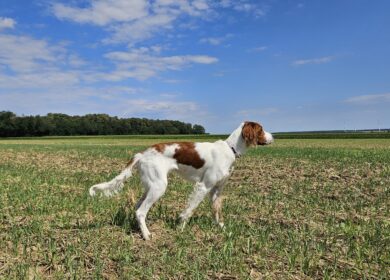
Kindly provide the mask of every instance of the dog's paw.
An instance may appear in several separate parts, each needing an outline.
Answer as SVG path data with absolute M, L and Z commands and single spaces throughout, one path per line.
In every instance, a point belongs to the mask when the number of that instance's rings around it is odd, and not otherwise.
M 147 235 L 143 236 L 143 237 L 145 241 L 149 241 L 151 238 L 151 234 Z
M 141 232 L 142 237 L 145 241 L 149 241 L 152 237 L 152 234 L 149 232 Z
M 89 190 L 89 195 L 92 197 L 96 195 L 96 192 L 94 186 L 92 186 Z

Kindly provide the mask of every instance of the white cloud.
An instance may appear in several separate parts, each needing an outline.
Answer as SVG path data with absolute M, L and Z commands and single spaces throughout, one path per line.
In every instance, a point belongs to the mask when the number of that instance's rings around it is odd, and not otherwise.
M 220 42 L 222 42 L 224 38 L 222 37 L 206 37 L 208 38 L 203 38 L 198 42 L 203 43 L 207 43 L 213 45 L 218 45 L 222 43 Z
M 55 57 L 49 49 L 45 41 L 39 40 L 35 40 L 28 37 L 21 36 L 5 35 L 0 35 L 0 64 L 4 65 L 8 67 L 12 70 L 18 72 L 29 72 L 35 70 L 37 70 L 40 65 L 37 61 L 46 62 L 54 61 Z
M 142 116 L 149 115 L 155 118 L 176 119 L 195 123 L 199 123 L 201 119 L 207 119 L 212 116 L 201 106 L 195 102 L 189 101 L 180 101 L 171 99 L 167 100 L 130 99 L 132 100 L 124 100 L 120 106 L 116 109 L 120 112 L 123 112 L 122 116 L 136 116 L 141 114 Z
M 53 13 L 60 19 L 70 20 L 81 23 L 89 23 L 103 26 L 111 23 L 135 20 L 147 16 L 149 5 L 147 1 L 141 0 L 97 0 L 90 2 L 90 6 L 87 8 L 70 7 L 61 3 L 56 3 L 52 5 Z
M 105 42 L 126 42 L 135 43 L 151 37 L 158 32 L 162 30 L 168 30 L 173 29 L 175 21 L 184 16 L 197 17 L 204 17 L 210 11 L 210 7 L 208 6 L 206 1 L 188 1 L 184 0 L 180 1 L 162 0 L 157 0 L 152 4 L 148 15 L 135 21 L 120 24 L 110 27 L 110 30 L 114 32 L 111 37 Z
M 364 95 L 356 96 L 349 98 L 343 101 L 349 104 L 358 105 L 365 105 L 378 104 L 389 103 L 390 101 L 390 93 L 384 93 L 384 94 Z
M 209 4 L 208 6 L 207 1 L 201 0 L 196 0 L 192 2 L 192 5 L 197 9 L 200 11 L 209 9 Z
M 37 89 L 28 88 L 24 89 L 20 88 L 13 89 L 2 92 L 0 91 L 0 104 L 2 104 L 2 108 L 8 109 L 19 113 L 28 114 L 44 114 L 50 112 L 59 112 L 71 114 L 83 114 L 95 112 L 109 112 L 114 115 L 119 115 L 124 111 L 118 111 L 119 107 L 126 101 L 137 93 L 142 93 L 142 89 L 126 87 L 108 86 L 99 88 L 94 86 L 84 86 L 77 84 L 75 85 L 62 85 L 56 88 L 52 87 L 43 86 Z
M 218 3 L 220 7 L 225 8 L 231 8 L 235 10 L 236 11 L 250 13 L 254 15 L 256 17 L 265 17 L 269 9 L 269 7 L 265 5 L 262 5 L 245 0 L 222 0 Z
M 113 43 L 130 42 L 131 44 L 142 41 L 146 39 L 150 38 L 158 31 L 162 29 L 168 29 L 172 28 L 172 23 L 176 17 L 175 15 L 167 14 L 156 14 L 145 17 L 133 22 L 128 23 L 124 23 L 110 26 L 108 29 L 111 33 L 110 37 L 103 40 L 104 43 Z
M 329 56 L 325 57 L 321 57 L 317 58 L 307 59 L 296 60 L 292 62 L 292 65 L 297 66 L 305 65 L 310 64 L 324 64 L 332 61 L 336 57 L 332 56 Z
M 138 0 L 96 0 L 89 2 L 88 8 L 82 8 L 70 6 L 59 3 L 54 4 L 52 8 L 53 13 L 57 18 L 61 19 L 74 21 L 80 23 L 86 23 L 103 26 L 110 32 L 110 36 L 103 41 L 106 43 L 123 43 L 121 42 L 135 43 L 151 37 L 159 30 L 172 28 L 173 22 L 181 16 L 187 15 L 194 17 L 200 17 L 205 16 L 210 9 L 208 2 L 204 0 L 195 0 L 191 1 L 187 0 L 176 1 L 170 0 L 158 0 L 154 1 Z
M 53 69 L 52 71 L 46 71 L 34 73 L 19 73 L 15 75 L 8 75 L 0 73 L 0 89 L 29 89 L 32 91 L 39 89 L 55 88 L 73 85 L 80 83 L 80 74 L 76 72 L 70 72 L 57 70 Z
M 218 62 L 217 58 L 205 55 L 184 55 L 162 56 L 161 54 L 162 47 L 157 45 L 147 48 L 130 49 L 126 52 L 119 51 L 107 53 L 104 57 L 114 64 L 103 68 L 91 68 L 91 64 L 81 58 L 76 54 L 69 52 L 64 45 L 52 45 L 45 40 L 40 40 L 25 36 L 18 36 L 14 35 L 0 34 L 0 84 L 0 88 L 31 88 L 54 87 L 74 85 L 84 82 L 91 83 L 103 80 L 115 82 L 126 80 L 130 78 L 142 80 L 157 76 L 160 72 L 181 70 L 186 67 L 196 64 L 210 64 Z
M 161 56 L 152 49 L 154 48 L 144 48 L 132 49 L 127 52 L 111 52 L 106 54 L 105 57 L 109 59 L 117 66 L 113 72 L 104 74 L 99 78 L 101 78 L 113 81 L 117 81 L 129 78 L 135 78 L 141 80 L 147 79 L 151 77 L 156 76 L 159 72 L 163 72 L 169 70 L 180 70 L 185 67 L 195 63 L 200 64 L 209 64 L 217 62 L 217 58 L 205 55 L 189 55 Z
M 14 28 L 14 27 L 16 23 L 16 21 L 14 19 L 5 17 L 0 17 L 0 30 L 3 29 L 10 28 Z
M 0 89 L 30 89 L 33 91 L 37 89 L 75 85 L 79 83 L 84 75 L 81 70 L 76 69 L 87 63 L 76 55 L 69 52 L 64 45 L 51 45 L 48 41 L 35 39 L 28 36 L 20 36 L 16 35 L 0 34 Z
M 21 90 L 9 91 L 2 93 L 0 89 L 0 100 L 1 108 L 13 111 L 20 114 L 46 114 L 50 112 L 57 112 L 76 115 L 91 113 L 107 113 L 114 116 L 125 117 L 144 117 L 166 119 L 173 119 L 197 123 L 202 119 L 210 115 L 206 111 L 206 110 L 193 101 L 184 101 L 176 100 L 176 96 L 164 97 L 166 96 L 151 98 L 140 98 L 139 94 L 145 93 L 143 89 L 132 88 L 128 87 L 107 87 L 103 88 L 91 87 L 77 86 L 60 87 L 56 88 L 45 88 L 35 91 L 29 89 L 25 91 Z
M 220 6 L 224 8 L 227 8 L 232 6 L 232 0 L 221 0 L 219 3 Z
M 219 45 L 234 36 L 231 34 L 227 34 L 227 35 L 220 37 L 209 37 L 203 38 L 198 41 L 201 43 L 206 43 L 212 45 Z
M 248 12 L 254 9 L 254 5 L 253 4 L 245 3 L 239 3 L 234 5 L 234 9 L 238 11 L 243 11 Z
M 52 5 L 52 12 L 59 19 L 102 26 L 109 32 L 109 36 L 102 41 L 105 43 L 126 43 L 135 44 L 151 37 L 160 31 L 173 29 L 175 22 L 186 16 L 194 18 L 210 19 L 209 15 L 213 15 L 217 14 L 219 8 L 229 8 L 240 12 L 251 13 L 257 17 L 266 15 L 266 9 L 247 1 L 228 1 L 216 2 L 209 0 L 157 0 L 153 1 L 141 0 L 87 0 L 87 7 L 72 6 L 60 3 L 56 3 Z M 209 43 L 214 44 L 218 44 L 218 38 L 211 38 Z
M 181 95 L 182 94 L 176 93 L 163 93 L 159 95 L 164 98 L 169 99 L 175 98 Z
M 190 121 L 198 119 L 208 114 L 199 107 L 197 103 L 190 101 L 177 101 L 175 97 L 171 95 L 167 101 L 167 95 L 157 96 L 156 100 L 145 98 L 141 100 L 140 96 L 145 94 L 145 90 L 121 85 L 115 83 L 102 87 L 101 80 L 120 81 L 130 78 L 141 79 L 146 79 L 157 75 L 161 72 L 171 70 L 179 70 L 194 64 L 208 64 L 217 62 L 216 58 L 205 55 L 183 55 L 161 56 L 162 47 L 157 45 L 147 48 L 132 49 L 127 52 L 110 52 L 104 57 L 114 64 L 114 70 L 110 71 L 110 67 L 90 70 L 92 65 L 66 49 L 67 45 L 52 45 L 48 41 L 35 39 L 28 36 L 21 36 L 0 34 L 0 98 L 1 108 L 25 114 L 43 114 L 49 112 L 61 112 L 71 114 L 83 114 L 93 112 L 105 112 L 117 116 L 132 115 L 178 119 Z
M 177 14 L 175 15 L 187 14 L 191 16 L 201 16 L 211 8 L 208 3 L 208 1 L 202 0 L 192 0 L 194 1 L 186 0 L 156 0 L 152 7 L 153 12 L 157 14 Z
M 77 67 L 75 68 L 81 67 L 87 65 L 87 63 L 84 59 L 80 58 L 77 54 L 70 54 L 68 57 L 67 62 L 68 60 L 69 65 L 73 66 L 71 67 Z
M 136 99 L 132 100 L 125 101 L 125 105 L 128 109 L 127 113 L 146 112 L 155 112 L 167 114 L 185 114 L 193 112 L 199 110 L 198 105 L 194 102 L 189 102 L 167 101 L 154 101 L 142 99 Z

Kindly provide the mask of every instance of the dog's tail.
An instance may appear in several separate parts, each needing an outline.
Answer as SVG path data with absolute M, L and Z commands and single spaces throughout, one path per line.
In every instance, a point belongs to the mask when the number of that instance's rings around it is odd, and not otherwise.
M 117 176 L 113 179 L 111 181 L 98 184 L 95 185 L 90 188 L 89 191 L 90 196 L 94 196 L 98 193 L 96 192 L 101 192 L 106 196 L 108 197 L 117 194 L 123 187 L 124 183 L 128 178 L 132 176 L 132 170 L 133 168 L 137 163 L 141 157 L 141 154 L 136 154 L 129 162 L 126 166 L 126 168 Z

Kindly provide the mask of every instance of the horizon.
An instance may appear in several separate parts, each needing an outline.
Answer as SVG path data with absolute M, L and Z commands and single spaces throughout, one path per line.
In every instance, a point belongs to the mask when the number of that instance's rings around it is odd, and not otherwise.
M 276 0 L 254 1 L 165 0 L 147 1 L 103 0 L 67 1 L 42 0 L 0 3 L 0 111 L 11 111 L 19 115 L 45 115 L 50 112 L 72 115 L 103 114 L 125 118 L 167 119 L 202 125 L 209 134 L 228 134 L 245 120 L 259 121 L 268 131 L 288 132 L 383 129 L 390 126 L 390 66 L 389 2 L 384 0 L 374 1 L 280 1 Z
M 318 130 L 306 130 L 284 131 L 268 131 L 276 134 L 285 133 L 324 133 L 333 132 L 337 133 L 342 132 L 348 133 L 353 132 L 390 132 L 390 128 L 383 127 L 385 128 L 372 128 L 350 129 L 340 129 Z M 50 114 L 64 114 L 62 113 L 54 113 L 50 112 L 44 115 L 36 114 L 38 115 L 17 115 L 17 117 L 36 117 L 34 116 L 46 117 Z M 231 132 L 210 133 L 206 129 L 205 134 L 214 135 L 229 135 Z M 129 119 L 135 117 L 121 117 L 113 115 L 109 115 L 107 116 L 116 118 L 121 119 Z M 178 121 L 171 119 L 149 119 L 147 120 L 168 121 Z M 83 117 L 89 114 L 69 115 L 67 116 L 74 117 Z M 192 126 L 196 125 L 200 125 L 204 127 L 202 124 L 190 123 Z M 115 134 L 102 134 L 105 136 L 111 136 Z M 89 113 L 92 115 L 97 113 Z M 143 118 L 138 118 L 141 119 Z M 149 134 L 144 134 L 147 135 Z M 84 135 L 79 135 L 82 136 Z M 95 135 L 98 136 L 100 135 Z

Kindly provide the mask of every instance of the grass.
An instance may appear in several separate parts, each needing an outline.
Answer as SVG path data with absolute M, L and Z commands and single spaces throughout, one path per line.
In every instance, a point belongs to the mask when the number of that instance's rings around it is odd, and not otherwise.
M 109 179 L 119 172 L 132 154 L 155 142 L 172 139 L 111 137 L 85 137 L 87 138 L 31 139 L 7 139 L 0 142 L 0 279 L 62 279 L 66 278 L 129 279 L 388 279 L 390 275 L 390 141 L 386 139 L 329 139 L 279 140 L 271 146 L 254 149 L 235 163 L 235 170 L 227 187 L 224 208 L 226 227 L 222 230 L 213 224 L 209 202 L 203 202 L 183 232 L 176 228 L 176 218 L 185 205 L 192 186 L 175 175 L 171 176 L 167 193 L 149 212 L 148 227 L 154 235 L 150 242 L 142 241 L 134 216 L 134 203 L 142 192 L 137 174 L 129 180 L 124 191 L 111 199 L 88 197 L 87 190 L 92 185 Z

